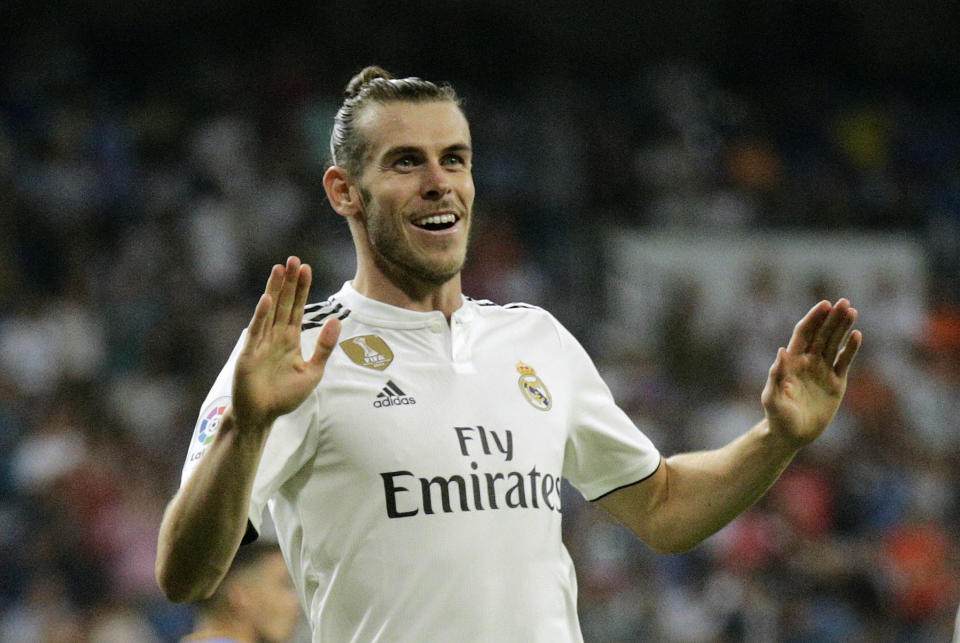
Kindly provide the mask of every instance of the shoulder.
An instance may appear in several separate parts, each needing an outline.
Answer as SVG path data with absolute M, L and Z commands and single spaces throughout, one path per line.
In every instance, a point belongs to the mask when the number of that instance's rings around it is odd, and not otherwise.
M 304 315 L 301 324 L 301 331 L 305 331 L 321 327 L 326 320 L 331 317 L 336 317 L 342 321 L 349 317 L 351 310 L 335 297 L 331 297 L 321 302 L 308 304 L 304 307 Z
M 535 305 L 523 302 L 515 302 L 500 304 L 487 299 L 477 299 L 464 295 L 464 299 L 471 305 L 475 306 L 478 310 L 489 311 L 538 311 L 542 313 L 549 314 L 545 309 Z
M 466 296 L 467 302 L 475 308 L 479 316 L 496 325 L 513 325 L 527 333 L 549 333 L 555 336 L 563 344 L 569 333 L 552 313 L 539 306 L 523 302 L 515 302 L 499 304 L 487 299 L 474 299 Z
M 464 296 L 467 304 L 473 307 L 481 315 L 487 317 L 493 317 L 502 316 L 506 318 L 552 318 L 552 315 L 544 309 L 538 306 L 522 302 L 515 302 L 500 304 L 487 299 L 475 299 L 468 296 Z

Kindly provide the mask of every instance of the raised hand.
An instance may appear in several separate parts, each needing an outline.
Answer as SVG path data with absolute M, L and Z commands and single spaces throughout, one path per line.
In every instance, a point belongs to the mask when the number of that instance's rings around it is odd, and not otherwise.
M 761 398 L 771 432 L 783 438 L 793 447 L 798 448 L 814 440 L 822 433 L 837 411 L 845 391 L 849 368 L 862 343 L 862 334 L 858 330 L 850 331 L 858 314 L 847 299 L 841 299 L 834 305 L 822 300 L 797 323 L 787 348 L 779 348 L 776 360 L 772 366 Z
M 340 321 L 332 317 L 322 327 L 313 356 L 308 360 L 304 360 L 301 347 L 301 323 L 312 277 L 311 268 L 296 257 L 290 257 L 285 266 L 275 265 L 249 325 L 245 343 L 237 360 L 233 386 L 233 412 L 239 425 L 264 429 L 269 427 L 275 418 L 293 410 L 302 403 L 322 378 L 326 362 L 335 346 L 340 330 Z

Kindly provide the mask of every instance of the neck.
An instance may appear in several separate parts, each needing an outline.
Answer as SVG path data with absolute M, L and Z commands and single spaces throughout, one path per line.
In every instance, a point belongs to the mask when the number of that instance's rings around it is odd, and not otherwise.
M 462 305 L 461 288 L 461 278 L 459 273 L 442 284 L 432 284 L 407 277 L 403 279 L 391 279 L 379 270 L 358 268 L 357 274 L 352 282 L 353 287 L 358 293 L 375 300 L 406 309 L 424 312 L 440 310 L 449 321 L 453 312 Z

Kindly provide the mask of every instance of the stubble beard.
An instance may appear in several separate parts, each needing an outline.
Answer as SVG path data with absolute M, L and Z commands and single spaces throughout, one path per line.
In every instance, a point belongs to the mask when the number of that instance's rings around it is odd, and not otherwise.
M 362 190 L 364 205 L 362 219 L 372 252 L 373 260 L 377 268 L 394 284 L 404 290 L 419 283 L 425 286 L 439 286 L 448 282 L 461 272 L 466 260 L 466 247 L 462 256 L 441 262 L 418 253 L 411 247 L 401 228 L 405 219 L 393 212 L 378 211 L 375 206 L 371 207 L 369 194 Z M 466 246 L 469 246 L 469 232 Z

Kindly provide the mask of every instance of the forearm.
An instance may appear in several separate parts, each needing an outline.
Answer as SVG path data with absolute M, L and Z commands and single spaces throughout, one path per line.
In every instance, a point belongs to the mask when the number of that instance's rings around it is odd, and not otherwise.
M 231 563 L 245 531 L 254 478 L 268 430 L 240 430 L 230 408 L 225 414 L 215 438 L 197 468 L 167 507 L 159 531 L 156 570 L 157 580 L 165 595 L 172 601 L 181 602 L 204 598 L 214 591 Z
M 621 489 L 602 498 L 599 504 L 626 525 L 656 551 L 663 553 L 676 553 L 688 550 L 721 528 L 750 506 L 766 492 L 792 460 L 797 447 L 772 434 L 764 420 L 724 447 L 715 450 L 680 454 L 665 460 L 653 475 L 642 483 Z
M 862 342 L 862 335 L 852 327 L 858 313 L 844 298 L 834 306 L 825 301 L 815 305 L 795 327 L 788 347 L 779 349 L 761 396 L 766 419 L 721 449 L 677 455 L 666 460 L 652 476 L 640 483 L 616 490 L 601 498 L 598 503 L 659 552 L 686 551 L 724 526 L 763 495 L 790 463 L 798 450 L 815 439 L 824 431 L 836 412 L 842 399 L 850 366 Z
M 793 459 L 797 451 L 770 432 L 765 419 L 724 447 L 710 451 L 685 453 L 673 456 L 664 462 L 666 479 L 662 496 L 649 517 L 651 529 L 668 542 L 668 550 L 685 551 L 717 531 L 757 501 L 772 485 Z

